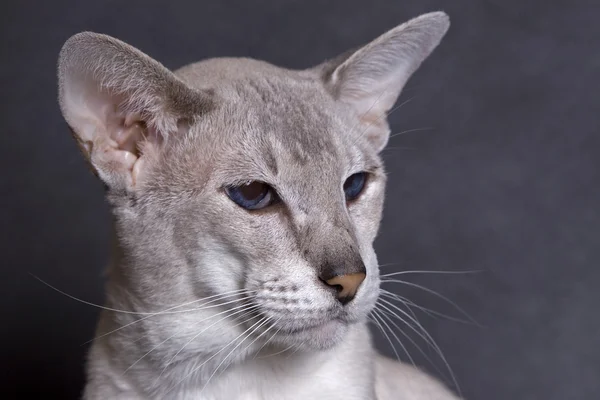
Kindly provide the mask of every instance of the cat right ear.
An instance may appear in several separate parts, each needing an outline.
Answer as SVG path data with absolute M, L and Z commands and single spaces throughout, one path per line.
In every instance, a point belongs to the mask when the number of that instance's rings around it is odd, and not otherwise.
M 209 93 L 194 91 L 188 87 L 166 68 L 140 51 L 112 37 L 88 32 L 84 32 L 73 36 L 65 43 L 60 53 L 58 65 L 59 101 L 62 113 L 75 138 L 95 173 L 102 179 L 109 189 L 131 191 L 143 180 L 144 171 L 170 135 L 175 135 L 184 123 L 207 110 L 212 105 Z
M 326 86 L 338 101 L 350 107 L 358 117 L 360 122 L 357 131 L 366 138 L 377 152 L 381 151 L 387 143 L 389 136 L 389 127 L 386 117 L 410 77 L 437 46 L 449 28 L 449 18 L 444 12 L 434 12 L 419 16 L 387 32 L 354 52 L 349 52 L 320 66 L 318 70 Z

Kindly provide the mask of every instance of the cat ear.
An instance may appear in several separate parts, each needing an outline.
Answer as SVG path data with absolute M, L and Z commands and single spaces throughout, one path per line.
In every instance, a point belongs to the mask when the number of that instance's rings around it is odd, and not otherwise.
M 139 183 L 150 159 L 155 156 L 169 136 L 176 134 L 184 123 L 208 108 L 211 103 L 209 94 L 191 90 L 171 72 L 159 63 L 138 50 L 118 40 L 105 35 L 85 32 L 71 37 L 64 45 L 60 53 L 58 65 L 59 101 L 62 113 L 80 147 L 95 172 L 110 189 L 130 191 Z
M 384 148 L 389 138 L 389 127 L 386 116 L 396 101 L 408 79 L 437 46 L 449 28 L 449 18 L 444 12 L 434 12 L 419 16 L 387 32 L 356 51 L 347 53 L 321 66 L 321 72 L 326 85 L 338 100 L 351 106 L 360 118 L 361 124 L 356 130 L 368 138 L 378 152 Z

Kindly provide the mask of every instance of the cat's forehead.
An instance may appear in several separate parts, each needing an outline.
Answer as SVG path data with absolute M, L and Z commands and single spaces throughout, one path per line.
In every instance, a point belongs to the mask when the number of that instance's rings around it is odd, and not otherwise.
M 201 149 L 203 142 L 211 148 L 213 159 L 219 159 L 219 163 L 242 169 L 246 168 L 249 173 L 268 168 L 274 173 L 300 167 L 304 169 L 332 168 L 359 162 L 362 155 L 357 143 L 351 139 L 352 118 L 325 90 L 315 79 L 260 63 L 251 62 L 250 66 L 259 64 L 242 72 L 228 64 L 223 65 L 226 70 L 219 70 L 217 79 L 210 84 L 216 99 L 216 106 L 210 113 L 199 118 L 194 129 L 194 138 L 199 144 L 194 148 Z M 199 71 L 207 72 L 205 68 L 199 68 L 185 74 L 188 85 L 195 78 L 194 86 L 204 88 L 209 84 L 199 75 Z
M 185 186 L 202 184 L 197 182 L 198 177 L 214 181 L 215 185 L 232 184 L 247 180 L 260 180 L 294 192 L 318 190 L 322 187 L 338 188 L 340 181 L 350 174 L 378 164 L 379 160 L 376 154 L 351 131 L 358 130 L 355 116 L 332 98 L 318 79 L 302 72 L 285 70 L 260 61 L 235 59 L 225 62 L 216 58 L 191 66 L 178 72 L 188 85 L 200 89 L 209 89 L 214 93 L 215 105 L 211 111 L 198 117 L 184 145 L 178 147 L 181 154 L 175 155 L 181 168 L 190 179 L 181 180 Z
M 285 131 L 290 133 L 290 140 L 304 142 L 317 140 L 326 146 L 327 136 L 318 131 L 334 128 L 341 128 L 345 114 L 315 75 L 304 71 L 288 70 L 258 60 L 232 58 L 234 59 L 212 59 L 193 64 L 176 72 L 191 87 L 203 90 L 209 89 L 214 95 L 215 108 L 212 112 L 216 115 L 209 121 L 216 125 L 222 125 L 222 129 L 236 130 L 235 127 L 255 128 L 269 136 L 276 131 Z
M 328 159 L 340 157 L 344 146 L 343 132 L 347 127 L 339 114 L 335 103 L 319 90 L 318 86 L 313 83 L 267 77 L 237 82 L 226 88 L 222 108 L 216 112 L 222 114 L 224 140 L 235 147 L 243 143 L 246 152 L 256 150 L 263 152 L 272 151 L 276 157 L 289 158 L 295 162 L 302 164 L 324 157 Z

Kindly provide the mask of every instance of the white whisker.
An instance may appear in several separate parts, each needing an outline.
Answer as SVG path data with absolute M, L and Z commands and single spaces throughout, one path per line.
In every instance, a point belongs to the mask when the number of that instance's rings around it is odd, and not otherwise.
M 412 364 L 412 365 L 416 367 L 416 366 L 413 359 L 408 351 L 402 342 L 399 338 L 387 323 L 384 318 L 386 314 L 382 313 L 380 314 L 377 309 L 374 309 L 374 312 L 376 312 L 380 319 L 383 324 L 387 327 L 389 331 L 400 345 L 405 353 Z M 400 330 L 403 334 L 402 330 Z
M 191 343 L 206 331 L 220 322 L 237 314 L 242 314 L 237 317 L 242 317 L 250 314 L 260 306 L 256 305 L 248 306 L 246 305 L 242 305 L 229 310 L 223 311 L 213 316 L 216 316 L 229 312 L 239 308 L 243 308 L 229 315 L 227 315 L 217 321 L 206 327 L 196 334 L 184 344 L 181 349 L 174 354 L 166 363 L 158 377 L 157 381 L 160 379 L 166 370 L 173 362 L 178 355 Z M 249 320 L 241 321 L 232 327 L 236 327 L 248 321 Z M 257 317 L 255 316 L 250 319 Z
M 414 97 L 412 97 L 401 103 L 390 111 L 375 119 L 376 120 L 369 121 L 366 128 L 363 131 L 354 142 L 355 145 L 357 141 L 364 136 L 364 135 L 374 123 L 376 123 L 382 120 L 383 119 L 388 118 L 391 114 L 399 109 L 403 106 L 408 103 L 414 99 Z
M 377 266 L 380 268 L 381 268 L 393 266 L 399 265 L 401 263 L 384 263 L 386 264 L 381 264 Z
M 256 359 L 257 357 L 260 353 L 277 334 L 281 331 L 282 327 L 280 327 L 277 331 L 273 333 L 270 337 L 258 350 L 254 355 L 253 359 Z M 276 325 L 281 319 L 281 318 L 277 320 L 273 325 Z
M 362 114 L 358 121 L 352 128 L 349 132 L 349 133 L 348 137 L 352 137 L 356 128 L 360 125 L 361 120 L 366 116 L 381 99 L 383 96 L 387 91 L 388 90 L 383 90 L 375 100 L 371 106 Z M 355 145 L 358 140 L 364 135 L 364 132 L 354 140 L 353 145 Z M 370 126 L 370 122 L 368 126 L 369 127 Z
M 286 356 L 286 359 L 288 359 L 298 352 L 305 344 L 306 343 L 306 339 L 296 345 L 296 349 L 294 349 L 291 353 Z
M 126 314 L 143 315 L 156 315 L 162 313 L 167 313 L 168 310 L 186 305 L 192 304 L 198 302 L 211 298 L 224 295 L 228 293 L 242 292 L 247 289 L 241 289 L 200 299 L 195 300 L 191 302 L 170 308 L 164 311 L 156 312 L 139 312 L 126 310 L 122 310 L 108 307 L 90 302 L 76 297 L 65 292 L 46 282 L 37 276 L 31 273 L 29 273 L 31 276 L 45 285 L 57 292 L 69 298 L 78 302 L 104 310 Z M 176 311 L 177 313 L 182 312 L 186 312 L 190 310 L 184 310 L 182 311 Z
M 446 301 L 446 302 L 454 307 L 468 319 L 474 324 L 479 327 L 482 327 L 478 322 L 473 319 L 470 315 L 455 303 L 449 299 L 445 296 L 433 290 L 420 285 L 414 283 L 396 279 L 381 279 L 381 283 L 397 283 L 402 284 L 408 286 L 417 288 L 429 293 Z
M 435 349 L 434 347 L 423 335 L 416 331 L 414 327 L 401 317 L 382 304 L 377 304 L 382 308 L 381 311 L 384 317 L 398 329 L 403 336 L 407 338 L 432 365 L 437 369 L 437 366 L 431 360 L 427 355 L 415 341 L 407 334 L 391 319 L 389 315 L 391 315 L 401 321 L 402 323 L 410 328 L 422 339 L 430 346 Z M 442 375 L 441 371 L 437 371 Z M 425 329 L 421 327 L 423 330 Z
M 476 270 L 454 271 L 446 271 L 424 270 L 407 270 L 403 271 L 379 275 L 382 277 L 387 277 L 399 275 L 412 274 L 447 274 L 451 275 L 458 274 L 465 274 L 480 273 L 485 271 L 483 270 Z M 392 263 L 388 265 L 393 265 Z
M 259 329 L 265 324 L 269 322 L 271 318 L 269 317 L 265 317 L 258 321 L 260 324 L 250 332 L 228 353 L 214 370 L 212 374 L 211 374 L 201 390 L 200 391 L 200 395 L 208 385 L 215 373 L 220 369 L 223 364 L 233 353 L 239 346 L 255 332 Z M 246 348 L 246 349 L 256 341 L 262 334 L 261 334 L 250 343 Z M 232 360 L 227 364 L 231 364 Z
M 435 369 L 440 376 L 444 377 L 445 375 L 440 370 L 435 363 L 433 363 L 431 359 L 412 338 L 403 331 L 384 310 L 380 310 L 382 311 L 382 316 L 385 318 L 398 329 L 403 336 L 409 340 L 411 344 L 417 348 L 417 349 L 425 358 Z M 406 324 L 404 320 L 398 316 L 393 314 L 397 318 L 401 320 L 402 322 Z M 417 367 L 413 360 L 412 364 L 416 369 Z M 377 304 L 380 306 L 382 304 Z
M 194 303 L 205 300 L 206 299 L 200 299 L 185 303 L 180 305 L 174 306 L 164 311 L 151 314 L 126 324 L 120 327 L 95 337 L 92 339 L 84 343 L 84 345 L 96 340 L 112 334 L 126 328 L 139 322 L 150 318 L 154 316 L 165 314 L 165 311 L 169 311 L 173 309 L 181 307 Z M 236 299 L 227 302 L 204 307 L 201 307 L 189 310 L 186 310 L 186 312 L 194 311 L 198 311 L 222 306 L 240 301 L 240 299 Z M 205 304 L 209 304 L 222 299 L 213 299 Z M 237 294 L 229 295 L 225 296 L 221 295 L 219 296 L 226 297 L 230 297 L 235 296 L 241 293 L 235 293 Z
M 417 128 L 405 130 L 397 133 L 394 133 L 390 135 L 390 139 L 395 137 L 398 136 L 413 132 L 422 131 L 426 131 L 434 129 L 430 127 L 425 127 L 423 128 Z
M 209 320 L 222 314 L 232 312 L 232 314 L 227 315 L 209 326 L 198 334 L 194 338 L 213 326 L 227 318 L 229 318 L 233 315 L 243 312 L 247 312 L 247 309 L 248 308 L 236 311 L 235 310 L 243 307 L 247 307 L 246 305 L 242 305 L 218 313 L 202 319 L 193 323 L 193 327 L 205 321 Z M 159 347 L 166 342 L 179 334 L 179 332 L 168 337 L 156 345 L 136 361 L 132 364 L 124 371 L 122 375 L 124 375 L 132 368 Z M 170 363 L 185 347 L 189 342 L 180 350 L 179 350 L 167 364 L 166 368 Z
M 405 305 L 412 316 L 416 318 L 416 314 L 412 310 L 410 307 L 416 308 L 422 311 L 426 314 L 433 318 L 437 316 L 451 321 L 469 325 L 473 325 L 474 324 L 470 321 L 459 318 L 453 317 L 419 305 L 415 303 L 407 298 L 383 289 L 381 289 L 381 295 L 393 300 L 399 301 Z
M 407 299 L 403 297 L 390 292 L 384 289 L 380 289 L 380 295 L 383 296 L 399 301 L 405 306 L 406 306 L 407 311 L 409 312 L 417 319 L 416 314 L 409 305 L 414 304 L 414 303 Z
M 278 355 L 286 352 L 293 348 L 297 344 L 291 344 L 291 345 L 282 350 L 278 352 L 273 353 L 260 357 L 258 357 L 258 359 L 262 359 Z
M 413 318 L 407 313 L 392 303 L 387 301 L 384 299 L 380 299 L 404 315 L 416 325 L 421 331 L 423 335 L 414 327 L 392 312 L 392 314 L 398 318 L 410 328 L 425 341 L 436 351 L 450 373 L 453 382 L 460 395 L 460 388 L 458 384 L 457 380 L 453 371 L 445 357 L 441 349 L 437 344 L 433 338 L 420 323 L 419 321 Z M 388 308 L 381 304 L 380 304 L 384 308 Z M 425 340 L 424 334 L 427 338 Z
M 170 393 L 174 389 L 202 367 L 212 359 L 233 344 L 240 338 L 246 334 L 252 328 L 262 321 L 262 319 L 257 322 L 248 328 L 239 335 L 228 344 L 214 354 L 199 365 L 193 369 L 180 380 L 170 389 L 168 390 L 166 394 Z M 248 319 L 250 320 L 256 317 L 255 316 Z
M 418 320 L 418 319 L 413 318 L 404 311 L 397 306 L 390 302 L 383 299 L 378 299 L 386 304 L 379 303 L 379 306 L 384 310 L 386 310 L 391 313 L 403 323 L 417 334 L 423 340 L 433 348 L 434 348 L 435 350 L 436 346 L 430 342 L 429 337 L 433 340 Z M 392 311 L 384 304 L 388 305 L 407 317 L 414 325 L 408 322 Z M 416 328 L 419 328 L 421 331 L 420 333 Z M 424 336 L 421 332 L 423 332 L 426 336 Z
M 381 331 L 384 335 L 388 341 L 395 355 L 397 360 L 399 361 L 401 360 L 399 355 L 396 350 L 396 349 L 391 340 L 391 339 L 387 333 L 383 328 L 383 327 L 379 321 L 381 318 L 378 314 L 376 309 L 374 309 L 372 314 L 374 318 L 374 320 L 381 330 Z

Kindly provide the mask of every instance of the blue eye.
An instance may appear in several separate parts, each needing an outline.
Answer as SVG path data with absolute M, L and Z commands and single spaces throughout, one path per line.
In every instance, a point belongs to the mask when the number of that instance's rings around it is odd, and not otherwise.
M 360 195 L 363 190 L 365 186 L 366 180 L 366 173 L 361 172 L 351 175 L 345 182 L 343 187 L 347 201 L 351 201 L 355 199 Z
M 226 193 L 231 200 L 243 208 L 250 210 L 256 210 L 264 208 L 274 203 L 276 199 L 276 196 L 272 188 L 268 185 L 264 183 L 256 181 L 250 181 L 243 185 L 225 188 Z

